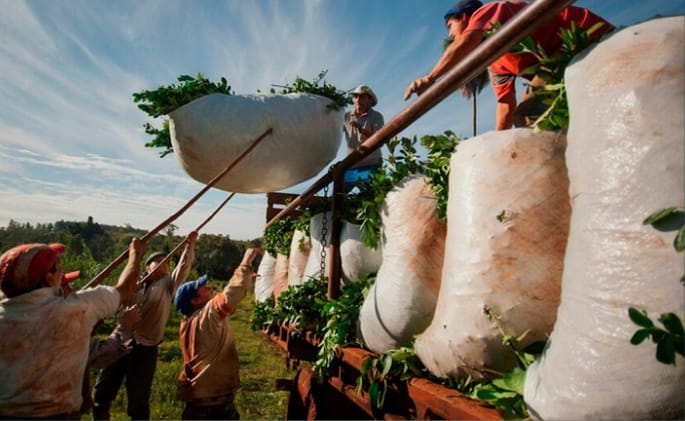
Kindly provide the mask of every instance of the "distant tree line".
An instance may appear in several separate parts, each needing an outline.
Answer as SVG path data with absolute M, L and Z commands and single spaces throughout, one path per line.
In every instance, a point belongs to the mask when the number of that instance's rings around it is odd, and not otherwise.
M 38 223 L 34 225 L 11 220 L 6 227 L 0 227 L 0 254 L 16 245 L 24 243 L 64 243 L 67 247 L 67 252 L 62 260 L 65 271 L 80 270 L 81 276 L 76 285 L 85 284 L 126 250 L 133 236 L 142 237 L 147 231 L 131 227 L 130 225 L 122 226 L 105 225 L 94 222 L 93 217 L 88 217 L 87 221 L 83 222 L 61 220 L 54 223 Z M 210 279 L 222 281 L 228 280 L 239 263 L 246 248 L 261 246 L 261 238 L 248 241 L 232 240 L 229 236 L 200 233 L 195 249 L 196 255 L 191 276 L 208 274 Z M 155 251 L 171 252 L 188 234 L 177 235 L 178 226 L 171 224 L 162 232 L 156 235 L 148 242 L 148 253 Z M 123 266 L 102 283 L 111 285 Z M 171 260 L 173 267 L 180 255 L 180 251 Z

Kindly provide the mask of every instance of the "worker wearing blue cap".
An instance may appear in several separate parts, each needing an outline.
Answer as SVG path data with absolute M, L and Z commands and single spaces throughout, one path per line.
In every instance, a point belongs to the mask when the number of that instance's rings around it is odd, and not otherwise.
M 252 266 L 254 259 L 263 253 L 261 249 L 251 248 L 246 251 L 241 262 L 223 291 L 216 293 L 207 284 L 207 275 L 181 285 L 174 296 L 173 302 L 177 310 L 183 314 L 179 329 L 181 349 L 183 357 L 184 365 L 177 384 L 177 398 L 185 403 L 182 415 L 183 420 L 214 419 L 222 419 L 227 420 L 240 419 L 234 404 L 235 393 L 240 386 L 238 353 L 230 317 L 235 311 L 238 304 L 254 286 L 253 280 L 256 276 Z
M 413 81 L 405 91 L 403 99 L 407 100 L 413 93 L 420 95 L 437 80 L 463 59 L 483 41 L 488 31 L 496 30 L 498 26 L 504 24 L 530 4 L 522 1 L 494 1 L 483 5 L 479 0 L 460 0 L 449 9 L 444 16 L 445 24 L 449 32 L 449 37 L 452 41 L 433 68 L 427 75 Z M 511 128 L 517 118 L 516 125 L 527 125 L 531 121 L 522 114 L 529 113 L 519 106 L 518 114 L 515 86 L 515 77 L 524 77 L 530 80 L 533 86 L 545 84 L 540 78 L 522 74 L 523 70 L 537 63 L 537 58 L 529 53 L 518 54 L 506 53 L 489 65 L 488 69 L 491 82 L 497 101 L 495 128 L 500 131 Z M 582 29 L 587 29 L 601 23 L 598 29 L 589 34 L 591 40 L 596 40 L 615 28 L 603 19 L 584 8 L 569 6 L 534 32 L 531 37 L 535 45 L 540 45 L 550 57 L 561 48 L 562 42 L 559 32 L 559 28 L 570 28 L 573 21 Z M 536 108 L 533 113 L 541 111 Z

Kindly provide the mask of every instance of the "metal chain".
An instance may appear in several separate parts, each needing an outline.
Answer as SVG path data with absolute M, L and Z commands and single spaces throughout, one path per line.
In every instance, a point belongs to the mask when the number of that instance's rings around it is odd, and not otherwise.
M 328 232 L 327 222 L 328 220 L 327 215 L 327 211 L 324 211 L 322 218 L 321 243 L 322 245 L 320 259 L 320 278 L 322 282 L 326 281 L 326 256 L 327 250 L 326 243 L 326 239 Z M 323 194 L 324 202 L 327 198 L 328 194 L 329 184 L 326 184 L 323 189 Z M 329 175 L 337 164 L 337 162 L 330 166 L 328 171 Z
M 323 283 L 326 279 L 326 239 L 328 231 L 327 222 L 327 211 L 324 211 L 322 218 L 321 241 L 320 266 L 320 278 Z M 328 191 L 328 184 L 323 189 L 323 196 L 325 200 L 327 197 Z

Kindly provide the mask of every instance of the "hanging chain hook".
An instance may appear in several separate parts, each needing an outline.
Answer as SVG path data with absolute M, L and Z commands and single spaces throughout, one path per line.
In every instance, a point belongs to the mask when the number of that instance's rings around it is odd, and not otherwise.
M 320 278 L 323 283 L 327 280 L 326 271 L 326 259 L 327 253 L 326 240 L 328 232 L 328 211 L 324 211 L 322 218 L 321 241 L 322 249 L 321 247 L 320 264 Z M 326 184 L 323 188 L 323 195 L 324 201 L 328 198 L 328 194 L 329 184 Z M 332 173 L 334 168 L 340 163 L 338 161 L 329 167 L 328 172 L 330 174 Z

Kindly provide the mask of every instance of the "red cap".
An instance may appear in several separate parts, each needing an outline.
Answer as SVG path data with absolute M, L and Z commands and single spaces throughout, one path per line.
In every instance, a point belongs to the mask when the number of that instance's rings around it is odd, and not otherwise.
M 17 246 L 5 252 L 0 258 L 0 287 L 7 297 L 12 297 L 33 290 L 55 263 L 60 255 L 64 254 L 66 249 L 64 245 L 56 243 L 48 245 L 39 243 L 32 243 Z

